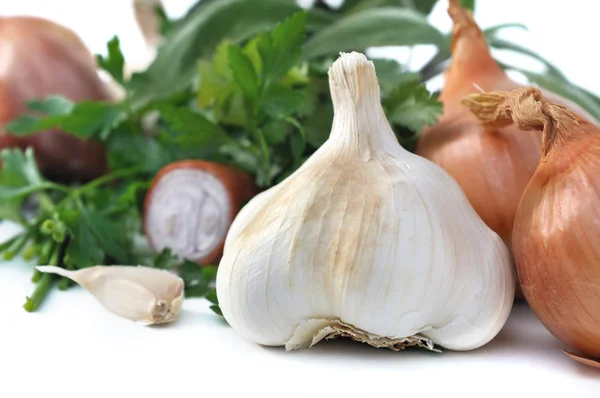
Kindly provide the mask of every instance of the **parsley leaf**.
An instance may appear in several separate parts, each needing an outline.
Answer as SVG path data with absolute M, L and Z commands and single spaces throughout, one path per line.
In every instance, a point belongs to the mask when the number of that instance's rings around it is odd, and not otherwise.
M 100 264 L 103 260 L 105 253 L 97 242 L 92 232 L 89 228 L 87 222 L 83 216 L 78 216 L 66 223 L 70 229 L 71 239 L 66 251 L 66 256 L 65 263 L 74 265 L 78 268 L 85 268 Z
M 217 270 L 217 266 L 199 266 L 198 264 L 188 261 L 184 261 L 179 268 L 179 273 L 185 284 L 185 294 L 189 297 L 203 297 L 213 289 L 212 285 L 216 277 Z
M 409 81 L 401 84 L 395 89 L 390 94 L 385 100 L 384 105 L 389 120 L 393 123 L 406 127 L 416 133 L 420 132 L 425 126 L 433 124 L 437 121 L 438 116 L 442 114 L 443 108 L 442 102 L 438 101 L 438 96 L 430 93 L 421 83 Z
M 187 144 L 192 144 L 199 147 L 205 146 L 211 144 L 217 145 L 231 141 L 224 129 L 209 120 L 203 115 L 188 108 L 181 107 L 177 107 L 170 105 L 162 105 L 158 107 L 163 118 L 177 134 L 177 138 L 180 142 L 183 141 Z
M 247 55 L 242 52 L 241 48 L 235 45 L 230 45 L 228 49 L 228 56 L 229 66 L 233 74 L 235 81 L 243 91 L 250 101 L 256 101 L 258 97 L 258 91 L 259 87 L 258 82 L 258 78 L 254 69 L 252 62 Z
M 286 75 L 291 68 L 299 63 L 302 54 L 301 45 L 305 37 L 306 12 L 299 12 L 277 24 L 272 32 L 260 35 L 256 44 L 262 63 L 262 92 L 264 93 L 273 84 L 277 82 Z
M 122 52 L 120 48 L 120 42 L 118 37 L 114 36 L 107 44 L 107 56 L 97 55 L 96 57 L 98 65 L 108 72 L 116 81 L 122 85 L 125 85 L 124 74 L 124 70 L 125 60 Z
M 122 104 L 105 102 L 83 101 L 76 104 L 62 97 L 56 96 L 50 96 L 42 100 L 28 102 L 28 108 L 45 114 L 45 116 L 38 117 L 23 115 L 8 123 L 5 130 L 10 133 L 17 136 L 31 134 L 54 128 L 58 128 L 81 138 L 86 139 L 96 136 L 106 141 L 112 129 L 126 117 Z
M 265 95 L 262 105 L 263 110 L 273 119 L 283 119 L 298 111 L 304 104 L 307 99 L 304 93 L 282 85 L 275 85 L 270 88 Z
M 30 146 L 24 153 L 19 149 L 3 149 L 1 155 L 3 164 L 0 175 L 0 201 L 5 202 L 15 200 L 19 203 L 28 195 L 34 192 L 42 190 L 53 186 L 54 184 L 46 181 L 41 175 L 37 167 L 33 150 Z

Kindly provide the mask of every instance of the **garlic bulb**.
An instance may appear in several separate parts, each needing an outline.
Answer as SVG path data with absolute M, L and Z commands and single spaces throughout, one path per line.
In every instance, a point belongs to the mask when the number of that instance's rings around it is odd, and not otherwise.
M 227 322 L 242 336 L 258 344 L 276 346 L 285 345 L 288 350 L 311 346 L 324 337 L 346 336 L 379 347 L 400 349 L 411 344 L 434 350 L 435 345 L 452 350 L 468 350 L 480 347 L 495 337 L 507 320 L 514 299 L 514 280 L 508 250 L 500 238 L 478 216 L 457 183 L 439 166 L 402 148 L 390 127 L 380 103 L 380 91 L 373 63 L 360 53 L 341 54 L 329 71 L 329 81 L 334 107 L 334 119 L 329 139 L 295 172 L 279 184 L 255 196 L 239 213 L 228 232 L 216 280 L 219 305 Z
M 57 274 L 71 279 L 88 291 L 104 306 L 114 314 L 132 321 L 147 325 L 168 323 L 174 321 L 179 314 L 184 296 L 184 283 L 181 278 L 167 271 L 148 267 L 136 266 L 98 266 L 71 271 L 55 266 L 38 266 L 37 269 L 42 272 Z

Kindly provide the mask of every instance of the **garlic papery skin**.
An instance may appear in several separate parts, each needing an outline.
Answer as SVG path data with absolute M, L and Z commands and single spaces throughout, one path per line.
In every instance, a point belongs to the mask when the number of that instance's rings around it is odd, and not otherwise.
M 118 266 L 98 266 L 72 271 L 54 266 L 40 266 L 36 268 L 42 272 L 58 274 L 74 281 L 88 291 L 106 308 L 114 314 L 138 323 L 146 325 L 161 324 L 173 322 L 178 317 L 184 297 L 184 283 L 182 279 L 168 271 L 140 266 Z
M 258 344 L 296 349 L 310 346 L 325 336 L 346 335 L 375 346 L 399 349 L 409 344 L 432 349 L 435 345 L 452 350 L 468 350 L 480 347 L 495 337 L 507 320 L 514 299 L 514 280 L 508 250 L 500 238 L 477 215 L 459 186 L 444 170 L 432 162 L 409 152 L 400 146 L 386 118 L 380 102 L 380 92 L 374 66 L 362 53 L 341 53 L 329 71 L 329 81 L 334 107 L 334 119 L 329 139 L 296 171 L 280 183 L 256 196 L 240 211 L 229 229 L 216 279 L 219 305 L 227 322 L 241 335 Z

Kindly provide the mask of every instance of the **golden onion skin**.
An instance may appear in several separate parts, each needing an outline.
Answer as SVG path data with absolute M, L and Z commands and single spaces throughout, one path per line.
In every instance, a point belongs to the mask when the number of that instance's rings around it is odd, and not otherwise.
M 592 357 L 600 357 L 600 205 L 600 180 L 598 172 L 600 168 L 600 131 L 595 129 L 579 141 L 566 144 L 543 160 L 525 191 L 515 219 L 513 246 L 518 275 L 526 300 L 544 325 L 554 336 L 573 349 Z
M 511 79 L 492 57 L 484 34 L 472 17 L 471 12 L 465 9 L 455 0 L 451 0 L 448 11 L 454 23 L 452 35 L 452 61 L 445 73 L 445 83 L 439 98 L 444 106 L 444 112 L 435 125 L 425 128 L 421 133 L 415 152 L 441 166 L 459 183 L 474 208 L 487 225 L 498 233 L 511 251 L 512 232 L 515 215 L 522 194 L 537 166 L 541 152 L 541 131 L 525 131 L 514 125 L 502 126 L 491 124 L 484 126 L 477 117 L 460 103 L 469 94 L 499 90 L 508 91 L 524 87 Z M 544 95 L 589 119 L 594 120 L 583 108 L 553 93 L 543 91 Z M 516 297 L 522 299 L 522 293 L 517 285 Z
M 600 128 L 560 105 L 546 101 L 539 90 L 531 87 L 505 92 L 501 91 L 469 95 L 461 102 L 485 125 L 515 125 L 523 130 L 542 131 L 540 162 L 523 194 L 516 213 L 512 237 L 512 245 L 518 278 L 525 298 L 534 312 L 549 331 L 563 343 L 578 352 L 574 356 L 591 364 L 589 358 L 600 358 L 600 205 L 600 176 Z

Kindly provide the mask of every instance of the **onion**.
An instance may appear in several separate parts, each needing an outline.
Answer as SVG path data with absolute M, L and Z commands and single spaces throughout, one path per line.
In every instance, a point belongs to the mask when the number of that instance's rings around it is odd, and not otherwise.
M 416 153 L 438 164 L 454 177 L 465 192 L 471 204 L 487 225 L 500 235 L 510 250 L 512 229 L 516 210 L 522 193 L 531 177 L 539 160 L 541 133 L 537 131 L 521 131 L 517 126 L 508 126 L 503 128 L 482 126 L 475 116 L 460 104 L 462 97 L 472 93 L 494 90 L 511 90 L 522 86 L 510 79 L 491 56 L 484 34 L 477 25 L 469 11 L 461 7 L 458 1 L 451 0 L 448 12 L 454 23 L 452 37 L 452 62 L 445 74 L 445 83 L 440 98 L 444 106 L 444 112 L 435 125 L 424 129 L 417 144 Z M 566 100 L 561 100 L 565 106 L 592 120 L 591 116 L 580 107 Z M 517 285 L 517 298 L 523 297 Z M 555 98 L 561 98 L 554 94 L 550 94 Z
M 109 90 L 99 77 L 93 56 L 77 35 L 72 31 L 65 27 L 44 19 L 35 17 L 0 17 L 0 128 L 13 119 L 27 111 L 27 103 L 32 100 L 45 98 L 51 95 L 60 95 L 74 102 L 85 100 L 107 100 L 112 98 Z M 53 129 L 24 137 L 12 137 L 3 131 L 0 147 L 33 147 L 39 167 L 43 174 L 52 179 L 87 181 L 107 172 L 107 162 L 103 146 L 95 141 L 83 140 L 59 130 Z
M 518 275 L 525 298 L 535 313 L 550 332 L 562 342 L 579 353 L 579 357 L 590 364 L 600 357 L 600 244 L 600 175 L 600 127 L 590 123 L 560 105 L 544 101 L 538 89 L 525 88 L 506 92 L 495 92 L 469 96 L 463 103 L 487 125 L 515 123 L 522 130 L 542 131 L 541 148 L 541 159 L 531 180 L 524 191 L 516 214 L 512 240 Z
M 146 196 L 144 208 L 144 227 L 147 238 L 152 248 L 158 252 L 168 248 L 179 257 L 204 265 L 212 264 L 221 257 L 226 235 L 233 220 L 245 202 L 258 193 L 251 176 L 233 167 L 208 161 L 188 160 L 173 163 L 163 168 L 156 176 Z

